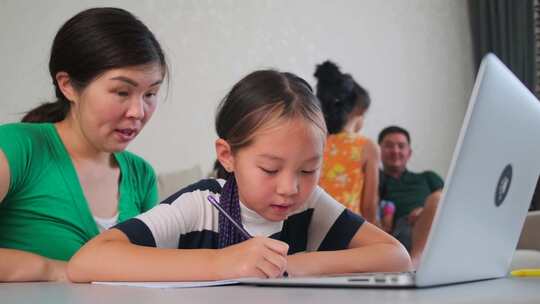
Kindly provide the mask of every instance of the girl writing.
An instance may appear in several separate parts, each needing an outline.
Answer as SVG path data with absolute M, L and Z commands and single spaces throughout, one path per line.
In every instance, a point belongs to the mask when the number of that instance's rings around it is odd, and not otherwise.
M 203 180 L 179 191 L 151 210 L 116 226 L 87 243 L 70 261 L 68 271 L 70 278 L 78 282 L 109 280 L 133 281 L 210 280 L 244 277 L 280 277 L 286 270 L 290 276 L 298 276 L 367 271 L 404 271 L 410 269 L 410 259 L 406 251 L 398 241 L 345 208 L 317 186 L 326 136 L 326 127 L 319 103 L 308 84 L 296 75 L 270 70 L 252 72 L 236 84 L 220 104 L 216 120 L 217 139 L 215 143 L 217 158 L 228 174 L 227 179 Z M 248 239 L 207 200 L 210 195 L 219 198 L 219 204 L 254 237 Z

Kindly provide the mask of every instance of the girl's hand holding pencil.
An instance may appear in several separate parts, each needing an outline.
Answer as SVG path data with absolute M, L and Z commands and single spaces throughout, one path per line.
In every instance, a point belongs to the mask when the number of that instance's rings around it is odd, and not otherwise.
M 288 276 L 286 271 L 287 265 L 287 256 L 289 245 L 283 242 L 265 237 L 253 237 L 221 207 L 215 197 L 209 195 L 208 201 L 236 227 L 248 240 L 222 249 L 224 254 L 219 256 L 225 257 L 222 260 L 223 269 L 234 272 L 231 276 L 226 274 L 224 277 L 249 277 L 272 278 L 284 276 Z
M 233 278 L 238 277 L 248 277 L 271 278 L 282 277 L 287 267 L 287 259 L 288 245 L 280 241 L 264 237 L 254 237 L 246 241 L 220 249 L 221 253 L 217 255 L 219 268 L 224 270 L 223 277 Z

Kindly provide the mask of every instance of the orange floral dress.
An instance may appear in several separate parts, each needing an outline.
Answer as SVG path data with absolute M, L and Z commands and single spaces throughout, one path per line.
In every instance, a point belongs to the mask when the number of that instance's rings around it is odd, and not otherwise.
M 364 182 L 364 173 L 361 166 L 362 156 L 367 138 L 355 133 L 341 132 L 343 133 L 333 134 L 328 136 L 323 158 L 323 164 L 319 184 L 322 188 L 334 198 L 346 207 L 354 212 L 360 214 L 360 205 L 362 197 Z

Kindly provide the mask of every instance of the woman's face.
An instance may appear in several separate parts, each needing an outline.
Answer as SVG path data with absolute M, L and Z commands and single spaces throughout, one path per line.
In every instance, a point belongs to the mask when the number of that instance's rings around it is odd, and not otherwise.
M 77 93 L 72 103 L 71 116 L 78 123 L 74 124 L 79 127 L 78 131 L 83 137 L 96 151 L 105 152 L 115 152 L 124 150 L 127 146 L 140 132 L 152 115 L 157 105 L 157 94 L 163 79 L 163 70 L 159 64 L 145 65 L 112 69 L 100 75 L 81 91 Z
M 249 146 L 239 149 L 234 155 L 234 172 L 238 185 L 240 200 L 249 208 L 270 221 L 282 221 L 290 214 L 302 206 L 314 190 L 318 181 L 324 145 L 325 133 L 311 123 L 302 118 L 297 118 L 287 121 L 283 121 L 276 126 L 266 130 L 261 131 L 255 135 L 254 141 Z

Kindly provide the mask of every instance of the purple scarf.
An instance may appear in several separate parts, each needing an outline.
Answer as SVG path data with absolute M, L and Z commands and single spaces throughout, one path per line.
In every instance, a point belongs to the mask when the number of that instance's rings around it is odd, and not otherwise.
M 238 190 L 235 178 L 233 174 L 230 174 L 222 190 L 219 202 L 220 206 L 238 223 L 242 225 Z M 218 248 L 223 248 L 247 240 L 247 239 L 225 216 L 220 213 L 218 221 L 219 225 L 219 231 Z

